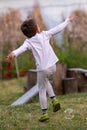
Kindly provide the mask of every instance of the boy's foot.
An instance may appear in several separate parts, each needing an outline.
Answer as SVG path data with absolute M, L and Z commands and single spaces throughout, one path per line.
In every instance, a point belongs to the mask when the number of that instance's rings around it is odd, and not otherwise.
M 55 112 L 59 110 L 60 110 L 60 104 L 56 98 L 52 103 L 53 105 L 53 112 Z
M 44 114 L 40 117 L 39 121 L 42 122 L 49 120 L 49 116 L 46 112 L 46 114 Z

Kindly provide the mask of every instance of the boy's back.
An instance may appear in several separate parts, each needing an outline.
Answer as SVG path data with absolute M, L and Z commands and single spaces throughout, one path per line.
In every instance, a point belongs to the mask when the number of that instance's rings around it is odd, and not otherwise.
M 26 21 L 24 22 L 21 28 L 23 33 L 28 37 L 25 41 L 23 45 L 14 51 L 12 53 L 16 56 L 17 56 L 27 50 L 27 49 L 32 51 L 33 54 L 35 59 L 36 63 L 37 70 L 43 70 L 47 69 L 55 64 L 58 60 L 58 59 L 53 50 L 51 46 L 49 41 L 52 36 L 58 33 L 64 29 L 68 24 L 71 21 L 68 19 L 66 19 L 62 24 L 58 25 L 55 27 L 47 31 L 44 31 L 40 32 L 40 28 L 39 27 L 35 22 L 35 21 L 31 19 L 32 20 Z
M 36 35 L 31 38 L 27 38 L 22 46 L 18 49 L 12 52 L 16 55 L 18 55 L 27 49 L 32 51 L 33 54 L 36 62 L 37 70 L 44 70 L 50 67 L 55 64 L 58 60 L 58 59 L 53 50 L 49 42 L 50 38 L 50 36 L 45 32 L 47 31 L 42 31 L 41 33 L 37 33 Z

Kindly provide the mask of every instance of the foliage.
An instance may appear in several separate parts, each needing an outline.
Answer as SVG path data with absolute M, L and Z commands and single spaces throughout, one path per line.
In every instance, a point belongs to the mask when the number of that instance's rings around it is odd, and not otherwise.
M 40 11 L 40 7 L 37 3 L 34 7 L 33 11 L 29 13 L 28 18 L 34 18 L 40 27 L 41 32 L 42 30 L 46 30 L 47 28 L 42 17 L 41 10 Z
M 55 40 L 53 39 L 51 39 L 51 43 L 53 48 L 60 60 L 60 61 L 65 62 L 68 66 L 69 67 L 77 67 L 86 68 L 87 70 L 87 55 L 86 57 L 87 46 L 86 48 L 87 42 L 86 32 L 87 24 L 87 14 L 85 11 L 81 10 L 77 10 L 73 12 L 78 16 L 78 17 L 76 21 L 74 21 L 65 29 L 63 37 L 63 44 L 62 48 L 58 48 L 55 44 L 54 46 Z M 3 26 L 0 26 L 0 66 L 0 79 L 1 77 L 1 73 L 3 78 L 7 77 L 8 78 L 12 77 L 16 77 L 16 73 L 15 62 L 13 59 L 11 69 L 12 67 L 11 73 L 9 73 L 9 71 L 6 61 L 5 63 L 5 59 L 8 53 L 12 51 L 14 49 L 20 46 L 20 43 L 23 43 L 25 37 L 23 35 L 20 30 L 20 26 L 23 21 L 19 10 L 15 10 L 10 8 L 9 10 L 8 8 L 8 12 L 4 13 L 0 13 L 0 24 Z M 21 57 L 20 55 L 17 59 L 20 76 L 25 76 L 27 73 L 28 69 L 36 68 L 35 67 L 34 59 L 31 53 L 25 52 Z M 37 4 L 36 4 L 32 12 L 29 12 L 28 18 L 31 17 L 35 18 L 41 29 L 42 30 L 46 30 L 47 28 L 45 24 L 44 23 L 40 9 L 39 5 Z
M 10 8 L 7 13 L 1 14 L 0 15 L 0 24 L 2 24 L 2 26 L 0 28 L 0 44 L 2 47 L 2 51 L 0 48 L 0 57 L 3 59 L 0 59 L 0 67 L 2 72 L 0 73 L 2 73 L 2 77 L 7 79 L 8 78 L 14 77 L 16 76 L 15 61 L 13 61 L 12 68 L 12 70 L 10 74 L 9 71 L 7 63 L 5 62 L 5 58 L 9 52 L 10 52 L 14 49 L 15 49 L 20 46 L 20 43 L 23 43 L 25 37 L 23 35 L 20 30 L 20 26 L 23 21 L 21 17 L 20 12 L 19 10 L 15 10 Z M 27 72 L 29 68 L 35 68 L 34 58 L 33 57 L 31 53 L 32 52 L 28 53 L 27 53 L 17 58 L 19 69 L 20 76 L 22 76 L 26 75 Z M 36 5 L 31 13 L 30 11 L 28 17 L 28 18 L 31 17 L 35 18 L 39 25 L 40 25 L 41 29 L 46 29 L 46 27 L 43 21 L 39 5 Z
M 23 40 L 23 36 L 21 32 L 20 31 L 20 25 L 22 22 L 22 20 L 21 15 L 19 10 L 14 10 L 16 9 L 9 8 L 7 12 L 8 13 L 0 13 L 0 24 L 3 26 L 0 26 L 0 43 L 4 48 L 5 49 L 9 50 L 9 51 L 16 47 L 19 42 L 20 44 L 21 40 L 22 38 Z
M 87 12 L 84 10 L 79 9 L 74 11 L 71 13 L 75 13 L 77 15 L 77 19 L 72 21 L 65 29 L 63 34 L 62 47 L 63 48 L 60 48 L 57 50 L 56 51 L 57 56 L 59 57 L 60 61 L 65 62 L 67 65 L 67 67 L 71 68 L 75 67 L 73 68 L 83 68 L 87 69 L 87 31 L 86 33 L 87 27 Z
M 66 63 L 68 68 L 82 68 L 87 69 L 87 56 L 86 51 L 81 51 L 73 47 L 72 48 L 68 48 L 64 46 L 65 47 L 59 48 L 56 52 L 57 56 L 58 56 L 60 61 L 63 62 L 65 62 Z
M 5 13 L 0 13 L 0 24 L 3 26 L 0 26 L 0 47 L 1 45 L 0 50 L 0 67 L 1 69 L 0 74 L 3 74 L 0 77 L 0 78 L 4 77 L 4 78 L 8 77 L 10 78 L 12 74 L 11 75 L 12 71 L 10 73 L 9 71 L 7 63 L 5 61 L 3 56 L 5 56 L 9 53 L 15 48 L 16 48 L 17 45 L 18 47 L 22 39 L 24 39 L 24 37 L 20 31 L 20 25 L 22 22 L 22 20 L 21 15 L 19 10 L 17 10 L 9 8 L 7 12 Z M 4 75 L 5 70 L 6 69 L 7 72 Z M 4 68 L 5 65 L 7 68 Z
M 19 76 L 26 76 L 29 69 L 34 69 L 35 68 L 35 64 L 33 60 L 33 57 L 31 53 L 27 51 L 28 52 L 26 52 L 22 55 L 20 55 L 17 59 L 18 66 L 19 72 Z M 15 59 L 12 60 L 11 65 L 11 69 L 9 72 L 8 63 L 5 62 L 6 54 L 4 54 L 3 57 L 3 63 L 2 61 L 3 68 L 2 73 L 3 71 L 2 75 L 3 77 L 1 78 L 5 79 L 9 79 L 12 78 L 17 77 L 16 68 Z M 10 71 L 11 71 L 11 75 L 8 75 Z
M 84 10 L 79 9 L 74 11 L 71 13 L 75 13 L 77 15 L 77 19 L 72 21 L 73 22 L 69 24 L 71 25 L 67 26 L 67 27 L 64 31 L 64 41 L 67 46 L 72 47 L 72 46 L 76 48 L 78 48 L 78 50 L 85 51 L 83 50 L 87 51 L 87 30 L 86 32 L 87 28 L 87 12 Z M 66 43 L 65 41 L 66 39 Z

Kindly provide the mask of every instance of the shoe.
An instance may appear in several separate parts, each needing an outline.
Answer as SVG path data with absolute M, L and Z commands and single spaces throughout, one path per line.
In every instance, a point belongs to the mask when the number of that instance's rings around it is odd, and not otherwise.
M 49 120 L 49 116 L 46 112 L 46 114 L 44 114 L 40 117 L 39 121 L 42 122 Z
M 53 105 L 53 112 L 55 112 L 59 110 L 60 110 L 60 104 L 56 98 L 52 103 Z

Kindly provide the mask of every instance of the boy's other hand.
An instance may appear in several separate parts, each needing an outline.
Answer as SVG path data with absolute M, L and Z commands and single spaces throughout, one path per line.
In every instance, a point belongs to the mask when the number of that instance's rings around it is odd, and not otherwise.
M 77 15 L 73 14 L 69 17 L 70 21 L 72 21 L 78 17 Z
M 6 62 L 8 62 L 14 58 L 15 56 L 15 54 L 14 53 L 10 53 L 6 58 Z

